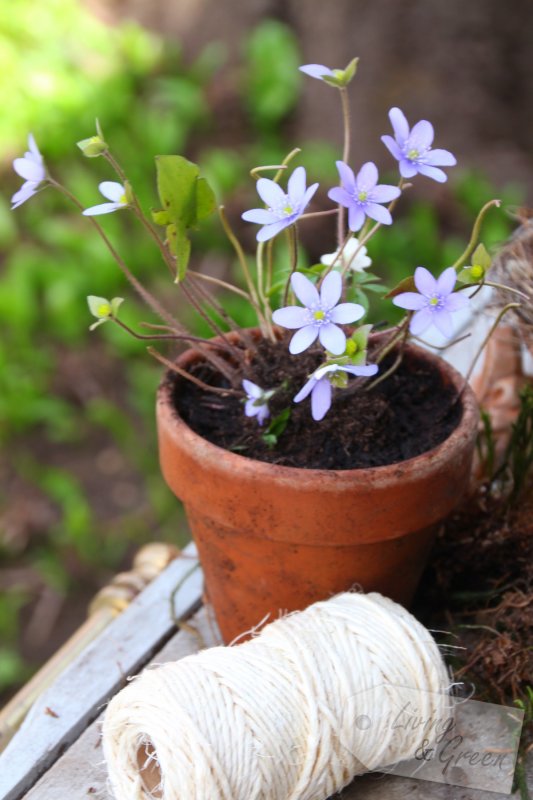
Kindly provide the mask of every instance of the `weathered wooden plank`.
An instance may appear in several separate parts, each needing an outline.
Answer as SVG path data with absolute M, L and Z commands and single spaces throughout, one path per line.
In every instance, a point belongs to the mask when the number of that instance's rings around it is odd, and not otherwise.
M 200 602 L 202 587 L 202 573 L 196 566 L 196 548 L 191 544 L 184 550 L 184 554 L 169 565 L 98 638 L 83 651 L 36 702 L 19 730 L 0 757 L 0 799 L 5 800 L 16 800 L 33 785 L 38 779 L 79 736 L 99 714 L 103 706 L 122 686 L 127 676 L 134 674 L 159 650 L 175 629 L 169 598 L 174 590 L 179 586 L 175 599 L 175 616 L 188 616 Z
M 61 800 L 66 797 L 70 800 L 87 800 L 93 796 L 96 800 L 113 800 L 107 788 L 107 775 L 103 759 L 100 735 L 103 713 L 79 738 L 24 797 L 23 800 Z M 219 643 L 216 625 L 203 607 L 190 622 L 191 626 L 178 632 L 153 659 L 152 663 L 159 664 L 177 660 L 198 651 L 200 641 L 206 646 L 212 646 Z M 197 636 L 193 633 L 192 628 L 197 632 Z

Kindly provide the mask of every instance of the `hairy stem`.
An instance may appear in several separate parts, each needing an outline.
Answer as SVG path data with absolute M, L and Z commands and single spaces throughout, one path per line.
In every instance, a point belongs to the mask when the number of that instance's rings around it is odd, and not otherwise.
M 522 304 L 516 303 L 509 303 L 500 311 L 479 348 L 473 360 L 465 377 L 465 385 L 467 384 L 471 376 L 477 362 L 482 353 L 503 317 L 509 310 L 520 308 Z
M 182 377 L 190 381 L 206 391 L 218 394 L 224 396 L 229 396 L 229 395 L 241 397 L 245 396 L 245 393 L 234 389 L 217 387 L 212 386 L 206 383 L 177 366 L 176 364 L 163 356 L 152 347 L 148 347 L 147 350 L 150 354 L 170 370 L 177 373 Z
M 349 159 L 351 131 L 351 127 L 349 101 L 349 95 L 346 87 L 340 87 L 339 90 L 341 101 L 343 124 L 343 150 L 342 161 L 347 164 Z M 337 233 L 337 244 L 340 249 L 344 237 L 345 219 L 345 208 L 339 203 L 338 210 Z
M 497 199 L 493 199 L 485 204 L 481 209 L 478 214 L 474 224 L 469 242 L 465 250 L 453 265 L 454 269 L 457 271 L 463 267 L 467 262 L 470 256 L 473 252 L 479 240 L 480 231 L 485 216 L 492 207 L 501 207 L 501 200 Z

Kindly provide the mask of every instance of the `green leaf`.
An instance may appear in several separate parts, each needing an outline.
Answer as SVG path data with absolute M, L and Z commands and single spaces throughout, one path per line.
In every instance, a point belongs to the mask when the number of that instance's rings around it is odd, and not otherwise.
M 151 213 L 156 224 L 167 225 L 167 239 L 171 252 L 176 256 L 177 262 L 176 282 L 182 280 L 186 274 L 191 248 L 189 231 L 197 226 L 198 222 L 208 216 L 216 207 L 215 195 L 206 180 L 199 177 L 199 166 L 181 156 L 156 156 L 158 194 L 163 209 Z
M 485 272 L 490 268 L 491 264 L 491 258 L 487 250 L 481 242 L 476 248 L 473 253 L 472 258 L 472 265 L 478 265 L 483 268 Z
M 385 295 L 385 299 L 392 298 L 403 292 L 412 291 L 416 291 L 416 287 L 413 276 L 409 276 L 398 283 L 396 287 L 395 287 Z
M 291 408 L 287 407 L 280 412 L 277 416 L 272 419 L 262 436 L 263 441 L 270 447 L 274 447 L 277 443 L 279 437 L 285 430 L 291 415 Z

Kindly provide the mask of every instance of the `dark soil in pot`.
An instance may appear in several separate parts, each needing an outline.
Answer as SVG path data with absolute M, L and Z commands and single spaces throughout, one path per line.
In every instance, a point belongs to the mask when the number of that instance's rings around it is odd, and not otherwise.
M 215 445 L 251 458 L 290 467 L 340 470 L 382 466 L 412 458 L 430 450 L 445 440 L 460 422 L 461 408 L 455 387 L 444 383 L 442 375 L 422 354 L 410 351 L 396 372 L 374 388 L 366 390 L 372 379 L 350 379 L 353 390 L 338 390 L 334 392 L 332 407 L 324 419 L 318 423 L 311 418 L 310 399 L 294 405 L 292 399 L 306 381 L 310 373 L 322 363 L 323 351 L 317 348 L 297 356 L 291 356 L 285 340 L 275 344 L 264 341 L 258 343 L 258 356 L 245 376 L 265 389 L 279 386 L 285 379 L 285 385 L 270 401 L 271 419 L 290 406 L 290 419 L 276 446 L 272 448 L 263 441 L 256 418 L 245 418 L 242 402 L 234 396 L 225 397 L 204 391 L 196 385 L 177 376 L 172 376 L 174 402 L 179 414 L 192 430 Z M 228 385 L 210 364 L 201 361 L 192 366 L 193 373 L 206 383 L 220 387 Z M 380 366 L 380 375 L 393 363 L 396 354 L 391 354 Z M 371 352 L 368 361 L 372 363 Z

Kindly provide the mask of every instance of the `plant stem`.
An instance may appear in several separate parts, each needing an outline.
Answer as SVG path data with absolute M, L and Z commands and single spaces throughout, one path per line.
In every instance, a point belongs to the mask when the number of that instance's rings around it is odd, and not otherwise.
M 349 100 L 348 92 L 346 87 L 340 87 L 339 90 L 341 101 L 343 124 L 343 150 L 342 161 L 347 164 L 349 159 L 351 131 Z M 338 210 L 337 235 L 337 244 L 340 249 L 344 237 L 345 215 L 345 208 L 339 203 Z
M 169 323 L 170 326 L 178 332 L 187 332 L 173 316 L 162 307 L 158 300 L 138 281 L 116 250 L 104 231 L 100 224 L 92 215 L 88 217 L 90 222 L 95 228 L 114 259 L 127 279 L 144 301 L 156 314 Z M 67 197 L 79 209 L 83 211 L 84 207 L 74 195 L 61 184 L 50 178 L 49 179 L 51 184 Z
M 312 212 L 302 214 L 298 219 L 303 220 L 315 217 L 321 217 L 331 215 L 338 214 L 338 209 L 330 209 L 322 211 Z
M 144 335 L 136 332 L 122 321 L 116 317 L 112 317 L 113 322 L 115 323 L 135 338 L 141 340 L 172 340 L 177 341 L 181 340 L 196 343 L 206 344 L 206 340 L 192 335 L 170 334 Z M 222 350 L 233 353 L 233 349 L 222 343 L 211 342 L 208 346 L 216 347 Z
M 227 218 L 225 211 L 224 206 L 219 206 L 219 214 L 225 233 L 233 247 L 239 261 L 247 287 L 253 302 L 253 306 L 256 312 L 258 318 L 258 322 L 263 335 L 275 341 L 270 322 L 265 316 L 265 314 L 261 307 L 260 301 L 253 281 L 250 272 L 245 253 L 238 239 L 232 229 Z
M 502 202 L 498 199 L 493 199 L 485 204 L 481 209 L 478 214 L 472 230 L 471 236 L 468 244 L 465 250 L 453 265 L 452 265 L 457 272 L 465 264 L 477 245 L 479 238 L 480 231 L 483 220 L 487 212 L 493 207 L 500 207 Z
M 174 363 L 162 355 L 152 347 L 148 347 L 147 350 L 150 354 L 170 370 L 175 372 L 184 378 L 192 382 L 204 390 L 225 396 L 231 395 L 233 396 L 244 397 L 244 392 L 229 388 L 225 389 L 220 387 L 216 387 L 209 385 L 179 367 Z
M 193 276 L 206 282 L 211 283 L 236 294 L 244 298 L 253 306 L 254 304 L 253 300 L 247 292 L 223 280 L 207 274 L 189 270 L 188 274 Z
M 465 387 L 471 376 L 477 362 L 480 356 L 503 317 L 509 310 L 513 309 L 520 308 L 522 304 L 516 303 L 509 303 L 500 311 L 479 348 L 473 360 L 465 377 Z

